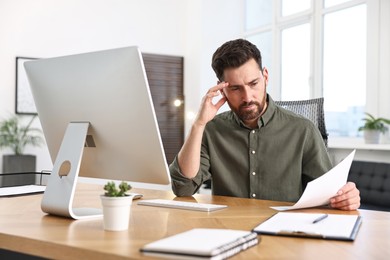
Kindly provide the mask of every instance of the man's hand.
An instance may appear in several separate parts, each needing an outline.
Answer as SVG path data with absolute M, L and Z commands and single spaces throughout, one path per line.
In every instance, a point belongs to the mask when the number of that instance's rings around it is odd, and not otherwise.
M 221 94 L 221 90 L 229 85 L 227 82 L 223 82 L 209 89 L 207 93 L 203 98 L 201 104 L 201 106 L 197 115 L 196 119 L 194 123 L 199 125 L 204 126 L 215 117 L 216 114 L 222 105 L 226 102 L 226 99 L 223 95 L 215 104 L 212 102 L 214 97 L 215 97 Z
M 214 118 L 217 112 L 220 108 L 226 101 L 226 99 L 223 95 L 214 105 L 213 98 L 221 94 L 221 90 L 230 84 L 223 82 L 209 89 L 207 93 L 202 100 L 200 109 L 188 135 L 181 149 L 178 154 L 177 160 L 182 173 L 185 177 L 190 178 L 194 178 L 199 170 L 200 163 L 201 145 L 202 138 L 204 129 L 207 123 Z
M 353 182 L 349 182 L 341 188 L 337 193 L 337 195 L 330 199 L 330 205 L 331 207 L 343 210 L 355 210 L 359 208 L 360 206 L 360 193 Z

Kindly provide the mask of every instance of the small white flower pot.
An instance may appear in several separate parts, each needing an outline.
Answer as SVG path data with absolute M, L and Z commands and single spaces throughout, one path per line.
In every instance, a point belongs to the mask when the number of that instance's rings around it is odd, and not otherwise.
M 382 133 L 378 130 L 364 130 L 364 139 L 366 144 L 378 144 L 380 139 L 380 134 Z
M 103 208 L 103 226 L 105 230 L 112 231 L 120 231 L 128 229 L 131 210 L 130 211 L 133 198 L 133 196 L 115 197 L 110 197 L 101 195 L 101 200 Z

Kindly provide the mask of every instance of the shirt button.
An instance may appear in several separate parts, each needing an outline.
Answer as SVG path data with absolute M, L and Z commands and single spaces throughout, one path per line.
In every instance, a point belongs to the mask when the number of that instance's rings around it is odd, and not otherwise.
M 254 154 L 255 154 L 255 150 L 252 150 L 251 153 Z
M 255 192 L 254 194 L 253 192 L 252 197 L 255 198 L 256 196 Z
M 252 130 L 253 135 L 256 131 L 254 130 Z
M 256 172 L 252 172 L 252 175 L 255 176 L 256 174 Z

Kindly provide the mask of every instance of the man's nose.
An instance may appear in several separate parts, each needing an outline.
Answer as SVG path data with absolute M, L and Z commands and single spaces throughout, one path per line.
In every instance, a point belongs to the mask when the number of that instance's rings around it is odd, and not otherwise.
M 242 100 L 245 102 L 250 102 L 251 100 L 251 89 L 249 87 L 245 86 L 242 89 Z

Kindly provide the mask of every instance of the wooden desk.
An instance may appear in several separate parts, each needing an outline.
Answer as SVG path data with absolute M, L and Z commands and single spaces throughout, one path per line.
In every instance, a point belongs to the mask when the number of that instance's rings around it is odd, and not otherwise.
M 250 230 L 276 212 L 268 207 L 272 205 L 285 205 L 285 203 L 218 196 L 202 195 L 176 199 L 206 203 L 227 204 L 229 208 L 210 213 L 153 207 L 137 205 L 137 200 L 133 203 L 129 230 L 121 232 L 108 232 L 103 230 L 102 219 L 86 220 L 73 220 L 47 215 L 40 210 L 41 194 L 21 197 L 0 198 L 0 248 L 53 259 L 106 259 L 147 258 L 138 251 L 145 244 L 161 238 L 197 227 L 216 228 L 224 228 Z M 390 213 L 386 212 L 360 210 L 349 212 L 334 210 L 324 208 L 320 209 L 300 210 L 307 212 L 325 212 L 337 214 L 359 214 L 363 216 L 363 222 L 355 242 L 350 242 L 315 239 L 269 236 L 262 235 L 259 245 L 236 255 L 233 259 L 268 259 L 273 258 L 284 259 L 288 258 L 303 259 L 383 259 L 390 256 Z M 94 207 L 101 207 L 99 195 L 102 191 L 102 187 L 98 185 L 78 184 L 75 199 L 75 206 Z M 175 199 L 173 193 L 165 191 L 145 190 L 133 189 L 143 193 L 145 199 L 159 198 L 168 199 Z

